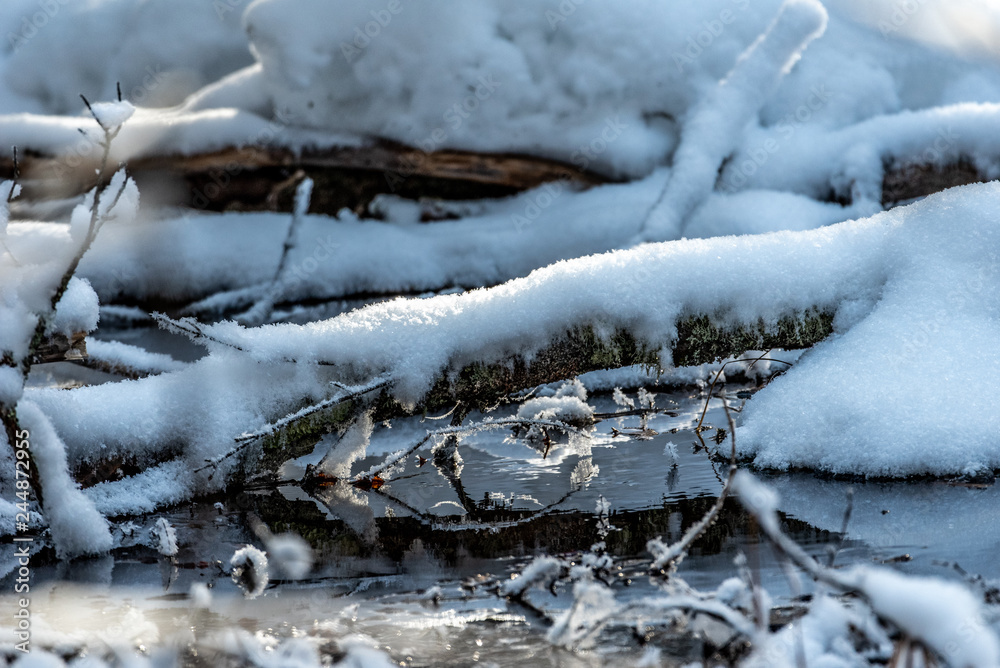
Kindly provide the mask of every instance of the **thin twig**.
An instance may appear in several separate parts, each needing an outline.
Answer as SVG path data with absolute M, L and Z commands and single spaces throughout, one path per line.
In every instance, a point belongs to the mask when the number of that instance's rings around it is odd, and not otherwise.
M 830 548 L 828 567 L 833 568 L 837 553 L 842 549 L 846 539 L 848 525 L 852 514 L 853 506 L 853 488 L 848 488 L 846 492 L 846 505 L 841 527 L 840 538 L 836 545 L 831 545 Z
M 200 322 L 190 317 L 175 319 L 160 312 L 154 312 L 149 315 L 159 327 L 168 332 L 187 336 L 192 342 L 203 346 L 208 342 L 224 346 L 237 351 L 247 353 L 251 352 L 240 345 L 217 337 L 204 331 Z M 289 357 L 282 357 L 279 361 L 295 364 L 302 363 L 314 364 L 320 366 L 336 366 L 335 362 L 320 360 L 312 360 L 305 362 Z
M 270 284 L 264 295 L 255 302 L 250 308 L 236 319 L 246 325 L 260 325 L 269 320 L 273 314 L 275 302 L 279 299 L 283 290 L 287 262 L 291 252 L 297 245 L 300 227 L 310 205 L 313 185 L 313 181 L 305 176 L 300 169 L 293 178 L 301 179 L 296 188 L 292 215 L 282 248 L 282 252 L 277 268 Z
M 726 408 L 726 415 L 729 420 L 732 446 L 730 465 L 728 474 L 721 491 L 716 501 L 706 514 L 685 533 L 680 540 L 660 552 L 656 557 L 651 565 L 651 570 L 668 573 L 673 571 L 685 557 L 692 544 L 712 525 L 721 510 L 726 499 L 731 491 L 733 479 L 737 469 L 736 460 L 735 427 L 726 402 L 723 397 L 723 404 Z M 655 545 L 655 541 L 651 541 L 649 545 Z
M 13 154 L 13 177 L 10 188 L 6 198 L 6 201 L 8 205 L 16 198 L 18 190 L 18 182 L 20 174 L 19 169 L 19 164 L 17 146 L 12 146 Z M 12 251 L 6 243 L 6 233 L 0 236 L 0 244 L 10 257 L 16 267 L 20 267 L 21 263 L 17 259 Z M 8 207 L 8 221 L 9 219 L 9 205 Z
M 92 116 L 104 132 L 102 159 L 97 174 L 97 184 L 94 189 L 94 197 L 91 208 L 91 215 L 87 234 L 65 270 L 50 299 L 48 312 L 37 319 L 36 326 L 29 344 L 27 354 L 17 361 L 5 355 L 5 362 L 10 366 L 19 366 L 22 376 L 22 384 L 27 381 L 36 353 L 44 341 L 48 327 L 55 315 L 58 305 L 66 291 L 70 281 L 76 273 L 79 263 L 90 248 L 105 217 L 109 216 L 121 193 L 117 195 L 114 201 L 102 217 L 100 210 L 101 196 L 106 188 L 103 184 L 112 143 L 122 128 L 121 124 L 113 131 L 108 130 L 94 111 L 88 100 L 81 95 Z M 0 413 L 9 441 L 20 429 L 16 406 L 0 404 Z M 40 508 L 44 508 L 42 487 L 33 458 L 29 458 L 30 466 L 30 481 Z M 13 188 L 7 197 L 12 198 Z M 123 183 L 129 182 L 127 174 Z
M 730 364 L 741 362 L 752 362 L 751 367 L 760 361 L 770 361 L 777 362 L 788 365 L 790 367 L 792 363 L 781 360 L 766 357 L 766 352 L 758 358 L 752 360 L 748 359 L 731 360 L 723 363 L 717 372 L 710 386 L 707 398 L 700 418 L 696 427 L 696 431 L 701 429 L 704 420 L 707 413 L 710 400 L 716 384 L 725 368 Z
M 385 387 L 391 383 L 391 379 L 387 377 L 379 377 L 365 385 L 351 388 L 349 392 L 338 394 L 321 402 L 309 406 L 266 425 L 257 431 L 242 434 L 234 439 L 237 445 L 225 453 L 214 458 L 206 459 L 206 463 L 194 471 L 199 472 L 208 468 L 215 468 L 223 461 L 240 452 L 256 440 L 274 433 L 280 429 L 304 418 L 330 407 L 358 397 L 375 390 Z

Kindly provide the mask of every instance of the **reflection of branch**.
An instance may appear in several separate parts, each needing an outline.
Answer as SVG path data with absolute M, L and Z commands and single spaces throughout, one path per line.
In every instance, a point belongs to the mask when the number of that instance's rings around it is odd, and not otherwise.
M 478 521 L 470 522 L 465 518 L 459 523 L 443 523 L 440 518 L 420 510 L 395 496 L 382 487 L 378 489 L 373 488 L 369 491 L 383 497 L 408 511 L 417 517 L 432 530 L 445 531 L 481 531 L 486 530 L 493 531 L 506 528 L 510 528 L 529 523 L 558 510 L 558 508 L 572 496 L 577 493 L 580 489 L 572 489 L 552 503 L 537 510 L 531 511 L 525 511 L 528 515 L 519 519 L 498 521 Z
M 221 462 L 237 453 L 258 439 L 273 434 L 279 430 L 320 411 L 384 387 L 391 383 L 391 378 L 381 376 L 364 385 L 356 386 L 347 386 L 339 385 L 341 392 L 321 402 L 309 406 L 267 425 L 256 431 L 242 434 L 234 439 L 238 444 L 222 455 L 206 460 L 206 464 L 194 471 L 199 472 L 207 468 L 215 468 Z
M 650 415 L 664 414 L 670 417 L 677 417 L 679 412 L 667 409 L 660 409 L 640 408 L 607 413 L 594 413 L 593 418 L 596 420 L 612 419 L 621 417 L 634 416 L 647 417 Z
M 707 399 L 700 418 L 696 427 L 696 433 L 700 431 L 707 412 L 709 403 L 715 386 L 726 366 L 736 363 L 743 362 L 751 362 L 749 369 L 753 367 L 758 361 L 765 361 L 776 362 L 792 366 L 791 363 L 781 360 L 765 357 L 769 351 L 765 351 L 762 355 L 754 359 L 745 359 L 731 360 L 723 363 L 715 375 L 709 389 Z
M 355 480 L 380 474 L 402 459 L 411 454 L 437 436 L 464 436 L 483 431 L 513 426 L 534 426 L 554 428 L 567 433 L 572 433 L 587 437 L 587 433 L 560 421 L 552 420 L 526 419 L 513 417 L 493 420 L 489 419 L 467 426 L 451 426 L 431 431 L 423 438 L 407 450 L 401 450 L 390 455 L 380 464 L 375 465 L 365 472 L 355 476 Z
M 735 462 L 736 458 L 735 427 L 727 403 L 723 397 L 723 403 L 730 426 L 732 447 L 729 472 L 717 500 L 701 520 L 692 525 L 679 541 L 669 546 L 664 545 L 659 539 L 651 540 L 647 545 L 647 549 L 654 553 L 655 558 L 650 567 L 654 571 L 662 571 L 673 572 L 686 555 L 691 546 L 715 521 L 731 489 L 733 479 L 737 469 Z
M 674 595 L 663 598 L 644 598 L 627 604 L 618 611 L 619 615 L 630 612 L 636 612 L 642 615 L 649 615 L 651 610 L 665 611 L 672 610 L 681 610 L 705 614 L 727 624 L 735 631 L 747 637 L 754 637 L 756 629 L 752 622 L 739 612 L 720 602 L 702 599 L 691 595 Z

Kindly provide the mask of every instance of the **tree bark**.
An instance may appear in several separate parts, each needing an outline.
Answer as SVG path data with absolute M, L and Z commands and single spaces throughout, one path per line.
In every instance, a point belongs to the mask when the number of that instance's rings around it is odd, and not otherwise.
M 53 335 L 42 341 L 31 360 L 31 365 L 65 361 L 79 361 L 87 358 L 87 352 L 84 332 L 79 332 L 69 338 L 60 334 Z
M 193 155 L 166 155 L 130 159 L 129 170 L 143 192 L 153 193 L 160 203 L 213 211 L 232 210 L 255 210 L 290 211 L 296 183 L 288 178 L 300 170 L 317 184 L 309 212 L 333 215 L 345 207 L 361 213 L 378 193 L 388 193 L 413 198 L 471 199 L 505 196 L 557 180 L 584 187 L 608 181 L 603 177 L 555 160 L 525 155 L 480 153 L 452 150 L 429 152 L 385 140 L 366 145 L 296 152 L 286 148 L 249 146 Z M 23 198 L 34 199 L 75 196 L 94 186 L 95 161 L 77 159 L 70 168 L 64 158 L 27 154 L 20 163 Z M 0 175 L 13 175 L 13 162 L 0 159 Z

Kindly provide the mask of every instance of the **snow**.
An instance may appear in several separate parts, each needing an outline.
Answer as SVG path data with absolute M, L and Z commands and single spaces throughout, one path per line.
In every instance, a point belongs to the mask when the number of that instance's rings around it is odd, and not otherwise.
M 300 149 L 364 145 L 384 137 L 428 151 L 445 148 L 550 156 L 625 181 L 577 191 L 561 180 L 505 199 L 435 205 L 382 195 L 369 208 L 376 221 L 345 210 L 335 217 L 306 215 L 313 182 L 299 185 L 293 214 L 141 211 L 138 189 L 122 169 L 114 175 L 98 210 L 109 218 L 63 296 L 47 331 L 67 336 L 99 326 L 99 303 L 190 302 L 188 314 L 244 313 L 243 323 L 268 321 L 275 303 L 377 294 L 456 292 L 380 303 L 309 324 L 248 327 L 229 321 L 203 326 L 207 356 L 189 365 L 118 342 L 87 341 L 93 360 L 157 376 L 66 390 L 23 386 L 20 370 L 0 365 L 0 404 L 17 407 L 42 479 L 44 518 L 59 558 L 105 554 L 114 544 L 106 516 L 147 513 L 222 489 L 260 454 L 252 447 L 234 454 L 235 440 L 353 385 L 387 378 L 386 392 L 406 406 L 418 405 L 436 380 L 469 364 L 532 357 L 579 326 L 605 337 L 624 329 L 662 349 L 659 368 L 610 369 L 539 389 L 517 409 L 520 420 L 592 421 L 588 392 L 609 390 L 622 408 L 656 406 L 646 386 L 710 382 L 722 364 L 673 369 L 669 353 L 681 318 L 706 314 L 718 325 L 776 322 L 817 309 L 834 314 L 834 335 L 798 356 L 790 370 L 756 393 L 740 416 L 735 445 L 749 467 L 875 477 L 976 475 L 1000 469 L 1000 416 L 991 403 L 1000 390 L 999 185 L 967 185 L 882 213 L 885 170 L 966 159 L 983 175 L 1000 176 L 1000 72 L 849 24 L 837 8 L 811 0 L 591 3 L 566 2 L 547 8 L 506 0 L 473 3 L 356 1 L 257 0 L 246 7 L 190 0 L 108 0 L 74 4 L 10 0 L 0 21 L 12 43 L 0 56 L 0 135 L 27 150 L 63 157 L 57 166 L 98 159 L 105 134 L 83 110 L 82 91 L 105 130 L 121 128 L 110 161 L 245 147 Z M 956 666 L 1000 665 L 1000 646 L 981 603 L 964 586 L 871 568 L 837 571 L 863 598 L 846 604 L 818 592 L 807 615 L 777 634 L 755 634 L 749 665 L 797 665 L 799 640 L 808 665 L 856 665 L 865 661 L 844 639 L 866 624 L 864 605 Z M 90 231 L 92 192 L 62 221 L 15 219 L 0 205 L 0 351 L 21 359 L 66 265 Z M 623 603 L 586 572 L 613 562 L 604 552 L 584 555 L 575 569 L 544 555 L 499 588 L 508 597 L 574 577 L 572 607 L 554 615 L 549 642 L 579 649 Z M 804 495 L 784 476 L 780 495 L 741 471 L 733 486 L 764 527 L 777 532 L 779 510 L 836 532 L 841 505 L 814 479 Z M 258 535 L 268 553 L 247 545 L 229 563 L 250 598 L 264 593 L 271 573 L 296 580 L 310 574 L 313 552 L 298 535 Z M 903 493 L 883 505 L 916 545 L 928 509 L 989 522 L 996 510 L 983 499 L 942 501 L 933 489 L 922 500 Z M 327 435 L 312 454 L 320 469 L 344 479 L 369 451 L 374 423 L 363 413 L 342 435 Z M 136 476 L 81 489 L 70 474 L 78 465 L 119 456 L 152 464 Z M 748 588 L 735 578 L 709 598 L 675 598 L 726 615 L 747 635 Z M 317 648 L 305 640 L 287 642 L 260 664 L 316 665 Z M 868 539 L 884 530 L 883 516 L 860 494 L 855 532 Z M 343 665 L 387 663 L 365 640 L 345 641 Z M 165 557 L 178 554 L 176 531 L 161 517 L 150 540 Z M 725 367 L 758 380 L 785 366 L 764 361 Z M 674 562 L 682 550 L 655 539 L 653 565 Z M 428 205 L 453 213 L 458 219 L 420 224 Z M 374 511 L 342 500 L 357 527 Z M 190 589 L 194 608 L 211 606 L 208 590 Z M 678 464 L 678 445 L 666 442 L 663 459 Z M 258 647 L 243 635 L 232 635 L 228 647 Z M 0 516 L 10 519 L 16 509 L 2 498 Z M 10 491 L 10 472 L 0 474 L 0 489 Z M 63 664 L 39 652 L 31 661 Z M 343 484 L 335 494 L 364 496 Z M 126 101 L 113 100 L 120 79 Z
M 117 341 L 108 341 L 97 339 L 88 339 L 87 344 L 87 350 L 88 356 L 91 360 L 103 363 L 106 367 L 135 370 L 140 372 L 159 373 L 177 371 L 184 367 L 184 363 L 180 362 L 165 354 L 150 352 L 142 348 Z
M 985 619 L 982 605 L 966 587 L 936 578 L 909 577 L 884 569 L 861 568 L 858 573 L 860 588 L 869 600 L 875 612 L 897 625 L 901 630 L 924 642 L 947 661 L 948 665 L 976 668 L 1000 665 L 1000 643 Z
M 405 3 L 363 2 L 335 6 L 315 0 L 264 0 L 251 6 L 244 17 L 266 94 L 294 123 L 336 131 L 388 137 L 429 151 L 443 147 L 540 153 L 613 174 L 636 176 L 648 173 L 676 145 L 681 125 L 686 129 L 714 88 L 784 7 L 778 0 L 752 4 L 735 0 L 715 0 L 682 7 L 642 1 L 611 7 L 596 3 L 570 4 L 541 12 L 507 0 L 492 0 L 457 12 L 447 3 L 422 4 L 420 13 L 408 11 Z M 774 57 L 758 58 L 743 99 L 757 100 L 730 118 L 746 118 L 758 106 L 764 125 L 784 131 L 798 127 L 799 108 L 820 88 L 836 92 L 815 109 L 805 107 L 810 119 L 827 127 L 840 127 L 871 117 L 946 103 L 960 93 L 953 84 L 964 75 L 995 89 L 999 78 L 991 68 L 969 65 L 913 45 L 888 41 L 835 15 L 825 35 L 814 42 L 790 76 L 781 81 L 783 71 L 797 56 L 802 40 L 817 28 L 818 3 L 790 3 L 768 47 Z M 964 101 L 981 101 L 979 90 L 967 85 Z M 660 64 L 654 68 L 634 68 L 635 62 Z M 780 82 L 772 98 L 765 96 Z
M 107 522 L 69 474 L 65 446 L 43 412 L 34 403 L 21 401 L 18 406 L 18 414 L 22 427 L 30 432 L 30 446 L 42 488 L 45 514 L 59 558 L 63 559 L 77 556 L 103 554 L 112 548 L 112 539 Z
M 120 82 L 124 98 L 136 105 L 167 107 L 182 102 L 187 95 L 226 74 L 251 63 L 236 3 L 207 3 L 200 0 L 153 0 L 138 4 L 125 0 L 105 0 L 93 3 L 41 2 L 34 0 L 8 0 L 0 22 L 6 48 L 0 60 L 0 79 L 7 90 L 0 97 L 0 112 L 26 109 L 51 113 L 73 113 L 84 108 L 78 95 L 85 94 L 91 101 L 116 98 L 116 83 Z
M 530 589 L 537 586 L 544 588 L 550 587 L 558 577 L 563 567 L 562 561 L 553 557 L 544 556 L 534 559 L 517 577 L 504 581 L 499 588 L 503 596 L 521 597 Z
M 518 418 L 529 420 L 552 420 L 574 425 L 589 424 L 593 422 L 594 409 L 586 403 L 587 393 L 582 383 L 578 379 L 566 382 L 559 387 L 552 396 L 541 396 L 527 400 L 519 408 L 517 414 Z
M 57 305 L 55 314 L 50 323 L 48 331 L 53 334 L 61 334 L 68 337 L 81 332 L 91 332 L 97 329 L 99 318 L 99 302 L 98 297 L 87 280 L 73 276 L 69 282 L 65 292 Z
M 779 14 L 763 34 L 738 58 L 734 67 L 718 86 L 696 104 L 684 124 L 679 145 L 673 157 L 674 168 L 662 195 L 649 213 L 640 236 L 643 241 L 655 241 L 676 238 L 682 223 L 714 188 L 720 166 L 737 145 L 745 127 L 758 113 L 781 79 L 801 56 L 803 50 L 826 29 L 827 15 L 822 5 L 814 0 L 792 0 L 783 4 Z
M 764 637 L 741 665 L 747 668 L 792 668 L 802 665 L 798 657 L 800 650 L 807 666 L 822 666 L 826 668 L 848 668 L 861 665 L 868 665 L 868 661 L 843 639 L 850 635 L 851 630 L 862 626 L 860 615 L 832 597 L 821 595 L 810 607 L 809 611 L 800 621 L 790 624 L 777 633 Z
M 569 648 L 574 647 L 586 648 L 593 645 L 595 632 L 604 620 L 615 615 L 618 605 L 610 588 L 602 584 L 583 580 L 575 583 L 573 590 L 574 604 L 567 611 L 556 618 L 546 634 L 549 641 L 554 644 Z
M 253 546 L 247 545 L 234 553 L 230 560 L 231 577 L 244 591 L 245 596 L 252 599 L 261 595 L 267 587 L 269 581 L 268 560 L 264 552 Z
M 0 369 L 0 404 L 7 405 L 16 405 L 22 394 L 24 378 L 20 369 L 8 366 L 2 366 Z
M 176 556 L 178 549 L 176 530 L 167 519 L 161 517 L 157 519 L 151 531 L 151 538 L 154 548 L 162 555 L 168 557 Z
M 790 371 L 756 394 L 745 410 L 736 440 L 740 453 L 764 468 L 802 467 L 864 475 L 949 474 L 974 466 L 997 467 L 1000 457 L 993 435 L 1000 424 L 985 404 L 999 371 L 992 348 L 996 294 L 985 287 L 995 280 L 996 229 L 991 214 L 999 186 L 989 184 L 956 189 L 874 217 L 810 231 L 672 242 L 563 262 L 489 290 L 377 304 L 327 321 L 246 329 L 229 322 L 204 327 L 206 332 L 247 352 L 211 343 L 212 355 L 179 371 L 144 380 L 64 391 L 30 390 L 28 397 L 44 409 L 66 442 L 72 462 L 101 451 L 150 456 L 168 444 L 189 443 L 180 457 L 194 468 L 226 451 L 236 436 L 294 410 L 301 396 L 319 400 L 331 395 L 326 368 L 281 360 L 336 361 L 336 380 L 352 383 L 389 371 L 396 399 L 418 402 L 441 370 L 545 348 L 555 336 L 580 323 L 625 328 L 648 340 L 668 344 L 678 317 L 693 313 L 713 314 L 720 324 L 757 319 L 773 324 L 781 316 L 817 307 L 837 312 L 838 333 L 803 356 Z M 137 509 L 223 484 L 230 463 L 222 464 L 223 475 L 200 474 L 134 489 Z M 87 491 L 102 500 L 119 483 Z M 887 391 L 886 378 L 908 392 Z
M 265 542 L 270 564 L 276 567 L 279 572 L 294 580 L 305 578 L 308 574 L 312 567 L 313 559 L 312 551 L 309 545 L 302 537 L 295 534 L 287 533 L 269 537 Z
M 190 604 L 192 608 L 199 609 L 207 609 L 211 607 L 213 597 L 210 589 L 204 583 L 196 582 L 190 586 L 189 594 Z
M 121 126 L 132 117 L 136 109 L 130 102 L 124 100 L 116 102 L 96 102 L 91 104 L 90 110 L 99 124 L 104 128 L 112 132 Z

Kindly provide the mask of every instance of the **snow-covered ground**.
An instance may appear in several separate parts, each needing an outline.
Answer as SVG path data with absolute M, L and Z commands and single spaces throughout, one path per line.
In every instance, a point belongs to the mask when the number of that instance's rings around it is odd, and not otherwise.
M 745 0 L 524 3 L 385 0 L 127 1 L 10 0 L 0 11 L 0 139 L 68 166 L 108 154 L 110 186 L 73 201 L 73 214 L 10 220 L 18 185 L 0 182 L 0 405 L 28 431 L 45 507 L 17 505 L 16 448 L 0 449 L 0 536 L 10 535 L 19 511 L 35 529 L 47 528 L 59 557 L 107 552 L 114 544 L 112 516 L 145 513 L 224 488 L 244 471 L 239 438 L 269 428 L 302 407 L 378 387 L 406 406 L 419 406 L 438 378 L 471 364 L 534 356 L 573 329 L 590 328 L 602 337 L 623 329 L 660 351 L 660 369 L 591 376 L 581 383 L 545 389 L 519 407 L 525 420 L 593 419 L 586 391 L 662 380 L 706 382 L 710 369 L 673 369 L 671 353 L 681 319 L 704 315 L 721 326 L 765 325 L 821 311 L 832 315 L 834 333 L 748 401 L 735 435 L 743 463 L 770 470 L 798 469 L 864 477 L 960 476 L 980 482 L 1000 469 L 1000 419 L 991 406 L 1000 389 L 1000 234 L 997 183 L 962 186 L 883 212 L 883 178 L 905 166 L 942 168 L 962 162 L 986 178 L 1000 176 L 1000 70 L 992 59 L 1000 12 L 993 3 L 897 1 L 881 7 L 849 0 Z M 420 204 L 383 196 L 371 205 L 378 221 L 344 210 L 335 216 L 304 216 L 310 185 L 300 189 L 296 214 L 194 212 L 141 206 L 142 193 L 114 163 L 140 157 L 200 153 L 240 146 L 363 147 L 382 138 L 430 152 L 444 148 L 552 157 L 618 181 L 584 190 L 559 180 L 507 198 L 448 204 L 452 220 L 420 223 Z M 148 377 L 69 389 L 25 386 L 27 359 L 40 338 L 95 331 L 101 306 L 165 303 L 205 319 L 242 312 L 241 322 L 164 324 L 191 331 L 208 354 L 189 365 L 110 341 L 92 345 L 94 361 Z M 999 657 L 992 630 L 953 650 L 963 614 L 979 620 L 977 603 L 952 585 L 923 581 L 911 597 L 896 576 L 859 569 L 837 581 L 862 593 L 871 609 L 956 665 L 992 665 Z M 266 324 L 274 304 L 415 294 L 306 324 Z M 812 633 L 808 656 L 830 658 L 856 612 L 832 601 L 816 605 L 801 625 Z M 614 603 L 594 582 L 573 576 L 577 602 L 553 626 L 553 643 L 575 645 L 594 608 Z M 81 489 L 70 472 L 99 460 L 139 462 L 141 473 Z M 327 460 L 328 468 L 343 473 L 369 446 L 371 421 L 364 416 Z M 912 612 L 942 597 L 955 604 L 936 617 Z M 52 293 L 82 251 L 79 267 L 55 306 Z M 535 568 L 539 583 L 560 570 L 555 559 Z M 740 490 L 767 500 L 771 496 L 744 476 Z M 825 513 L 811 512 L 818 527 L 834 523 Z M 777 636 L 762 635 L 756 661 Z M 766 526 L 771 502 L 754 510 Z

